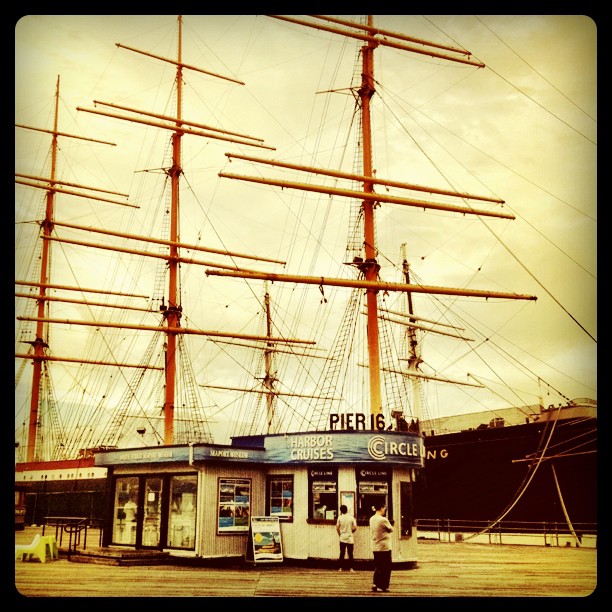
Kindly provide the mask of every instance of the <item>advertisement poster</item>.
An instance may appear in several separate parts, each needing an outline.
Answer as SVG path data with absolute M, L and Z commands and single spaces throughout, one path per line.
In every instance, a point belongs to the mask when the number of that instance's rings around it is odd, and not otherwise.
M 270 516 L 279 516 L 279 519 L 290 519 L 293 515 L 293 478 L 289 478 L 275 477 L 270 484 Z
M 253 550 L 253 557 L 255 562 L 283 561 L 283 556 L 279 517 L 263 517 L 252 517 L 251 523 Z
M 251 483 L 250 479 L 231 479 L 219 478 L 219 485 L 218 533 L 225 532 L 248 531 L 249 527 L 251 495 Z

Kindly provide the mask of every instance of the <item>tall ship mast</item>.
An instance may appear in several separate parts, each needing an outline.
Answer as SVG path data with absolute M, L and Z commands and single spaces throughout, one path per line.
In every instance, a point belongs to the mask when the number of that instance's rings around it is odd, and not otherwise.
M 155 367 L 147 363 L 133 364 L 96 361 L 93 365 L 123 368 L 134 367 L 141 373 L 147 369 L 156 369 L 163 372 L 164 397 L 160 412 L 163 419 L 163 435 L 157 443 L 172 444 L 181 441 L 212 441 L 205 414 L 196 393 L 198 387 L 192 379 L 187 382 L 186 396 L 192 405 L 183 406 L 182 425 L 174 428 L 180 414 L 175 414 L 177 386 L 177 363 L 181 353 L 186 360 L 183 334 L 223 337 L 229 335 L 222 332 L 188 329 L 181 327 L 182 309 L 180 290 L 179 264 L 183 261 L 204 265 L 211 263 L 186 260 L 181 257 L 181 250 L 212 252 L 209 248 L 180 243 L 179 188 L 182 175 L 181 142 L 185 134 L 268 149 L 261 139 L 189 121 L 182 116 L 183 100 L 183 71 L 193 71 L 243 85 L 241 81 L 202 70 L 182 61 L 182 18 L 178 17 L 177 59 L 158 56 L 118 43 L 118 47 L 173 65 L 176 69 L 174 115 L 168 116 L 97 100 L 95 109 L 76 108 L 80 111 L 154 127 L 171 132 L 169 164 L 161 169 L 169 179 L 168 207 L 164 213 L 167 238 L 155 240 L 146 236 L 59 222 L 55 220 L 55 194 L 60 193 L 96 199 L 88 194 L 67 189 L 56 178 L 58 138 L 71 136 L 58 130 L 59 77 L 56 95 L 56 108 L 52 136 L 50 177 L 17 176 L 16 183 L 47 190 L 45 216 L 41 226 L 43 240 L 39 283 L 17 280 L 17 285 L 30 285 L 34 293 L 19 296 L 37 300 L 37 317 L 17 316 L 18 321 L 35 324 L 34 340 L 23 340 L 32 346 L 30 353 L 18 353 L 15 357 L 32 360 L 34 366 L 32 380 L 30 409 L 28 418 L 26 462 L 77 458 L 71 457 L 60 428 L 55 439 L 42 435 L 49 424 L 43 421 L 59 422 L 51 396 L 41 397 L 40 391 L 48 374 L 47 361 L 58 359 L 48 355 L 49 325 L 54 323 L 144 331 L 163 337 L 164 365 Z M 167 284 L 164 288 L 157 280 L 157 290 L 163 292 L 159 300 L 160 326 L 70 319 L 60 320 L 48 316 L 48 304 L 53 299 L 46 296 L 48 287 L 83 291 L 82 288 L 50 285 L 50 245 L 52 241 L 65 242 L 93 248 L 108 249 L 105 245 L 64 239 L 53 235 L 56 227 L 126 238 L 141 244 L 145 242 L 158 246 L 162 253 L 151 253 L 136 249 L 114 250 L 163 260 L 167 268 Z M 119 445 L 128 417 L 130 397 L 126 397 L 121 406 L 106 425 L 106 429 L 94 447 L 110 447 Z M 235 258 L 249 257 L 240 253 L 211 249 L 217 253 Z M 140 381 L 135 377 L 128 395 L 134 396 Z M 237 337 L 260 341 L 265 338 L 244 334 Z M 136 206 L 131 203 L 104 201 L 125 206 Z M 43 415 L 41 403 L 47 408 Z M 81 448 L 77 451 L 82 455 L 85 449 Z M 266 258 L 250 257 L 255 260 Z
M 46 189 L 44 215 L 44 219 L 41 223 L 40 262 L 38 282 L 15 281 L 18 287 L 30 287 L 30 293 L 16 293 L 17 297 L 28 298 L 36 308 L 35 327 L 23 341 L 31 346 L 29 353 L 17 353 L 16 358 L 31 359 L 33 368 L 25 450 L 25 460 L 30 463 L 44 458 L 48 460 L 64 458 L 61 454 L 64 443 L 63 433 L 57 426 L 53 397 L 45 392 L 49 390 L 48 381 L 49 375 L 47 350 L 49 346 L 49 329 L 45 317 L 51 297 L 46 296 L 52 286 L 50 276 L 50 244 L 55 216 L 55 194 L 60 190 L 72 195 L 104 200 L 111 202 L 108 198 L 102 198 L 101 192 L 117 196 L 121 194 L 82 185 L 67 184 L 56 179 L 58 147 L 58 138 L 86 139 L 81 136 L 59 132 L 58 125 L 60 86 L 60 78 L 58 77 L 55 91 L 54 122 L 51 130 L 37 130 L 51 134 L 50 161 L 50 172 L 48 178 L 20 174 L 16 174 L 16 183 L 40 189 Z M 48 408 L 47 414 L 51 415 L 48 431 L 50 435 L 42 436 L 41 420 L 43 412 L 41 408 Z M 115 145 L 107 141 L 87 139 L 98 144 Z M 129 205 L 124 202 L 114 202 L 120 205 Z M 34 129 L 22 125 L 17 128 Z M 75 187 L 85 191 L 75 192 Z
M 355 249 L 352 261 L 345 262 L 357 271 L 357 279 L 294 276 L 271 273 L 213 270 L 207 270 L 207 275 L 260 279 L 278 282 L 294 282 L 318 285 L 322 292 L 326 286 L 352 288 L 355 294 L 347 310 L 347 319 L 352 317 L 350 310 L 360 303 L 359 292 L 365 292 L 364 304 L 367 334 L 367 353 L 369 428 L 376 429 L 397 426 L 399 419 L 405 420 L 401 397 L 382 394 L 382 350 L 379 329 L 379 294 L 395 291 L 407 293 L 415 292 L 445 295 L 526 300 L 536 300 L 535 296 L 524 294 L 482 290 L 471 290 L 449 287 L 433 287 L 385 282 L 379 276 L 378 250 L 375 227 L 375 209 L 385 203 L 471 215 L 512 219 L 513 215 L 503 211 L 474 208 L 469 201 L 487 202 L 499 205 L 504 203 L 501 199 L 381 179 L 375 176 L 372 153 L 371 102 L 375 94 L 374 51 L 380 45 L 482 68 L 484 63 L 471 59 L 468 51 L 447 45 L 442 45 L 374 27 L 371 15 L 363 25 L 331 17 L 313 16 L 316 21 L 306 21 L 290 17 L 273 16 L 274 18 L 363 41 L 359 54 L 361 58 L 361 81 L 351 90 L 355 98 L 355 113 L 358 131 L 356 139 L 361 166 L 352 173 L 263 159 L 250 156 L 227 154 L 230 160 L 237 159 L 289 169 L 307 174 L 321 175 L 354 182 L 361 190 L 327 186 L 309 183 L 222 172 L 221 177 L 292 189 L 338 196 L 342 204 L 361 201 L 354 217 L 357 225 L 348 229 L 350 233 L 362 232 L 361 248 Z M 374 189 L 390 185 L 400 190 L 415 190 L 468 201 L 468 205 L 436 202 L 411 197 L 381 195 Z M 303 419 L 316 429 L 324 429 L 330 425 L 330 419 L 334 409 L 326 394 L 325 404 L 314 407 L 312 417 Z M 349 338 L 345 337 L 338 340 L 348 347 Z M 401 377 L 403 372 L 394 372 Z
M 97 450 L 225 441 L 235 436 L 359 428 L 370 431 L 410 428 L 430 439 L 451 429 L 438 415 L 456 410 L 439 388 L 462 387 L 461 412 L 486 414 L 485 423 L 499 422 L 498 410 L 512 404 L 528 422 L 545 421 L 549 404 L 581 405 L 592 393 L 563 393 L 556 377 L 538 376 L 533 362 L 514 360 L 536 391 L 523 394 L 519 383 L 500 392 L 495 360 L 506 356 L 530 320 L 539 321 L 542 300 L 559 307 L 546 286 L 529 276 L 505 279 L 499 251 L 515 253 L 499 236 L 524 222 L 523 202 L 498 196 L 510 181 L 479 189 L 486 181 L 446 176 L 419 139 L 427 130 L 411 120 L 422 111 L 388 88 L 389 75 L 398 93 L 411 83 L 444 99 L 444 86 L 427 80 L 451 75 L 450 89 L 497 73 L 443 31 L 429 40 L 423 27 L 417 34 L 399 33 L 414 21 L 366 17 L 238 16 L 230 28 L 228 16 L 177 17 L 171 46 L 162 36 L 154 46 L 117 42 L 106 71 L 123 77 L 85 85 L 72 111 L 63 117 L 58 78 L 51 122 L 18 121 L 17 132 L 28 144 L 34 133 L 50 152 L 46 170 L 34 170 L 25 154 L 16 159 L 18 229 L 16 279 L 16 464 L 90 459 Z M 197 58 L 217 59 L 208 46 L 214 40 L 250 78 L 199 62 Z M 337 70 L 310 76 L 311 55 L 339 55 Z M 475 134 L 479 116 L 456 112 L 447 125 L 465 125 L 463 139 Z M 470 248 L 444 259 L 437 255 L 459 245 L 451 223 L 459 225 Z M 291 71 L 271 62 L 279 49 L 290 50 Z M 248 41 L 266 53 L 261 80 Z M 498 331 L 515 318 L 523 323 L 497 345 Z M 89 160 L 110 181 L 90 180 Z M 40 257 L 26 265 L 26 253 L 37 242 Z M 147 16 L 161 30 L 167 31 L 168 17 Z M 306 122 L 305 101 L 322 113 L 311 120 Z M 44 194 L 44 206 L 37 212 L 31 193 Z M 382 118 L 397 123 L 398 131 L 382 131 Z M 478 361 L 477 352 L 493 348 L 497 354 Z M 123 85 L 127 65 L 135 94 Z M 483 324 L 491 310 L 497 318 L 494 328 Z M 466 268 L 447 275 L 455 258 Z M 573 134 L 587 150 L 592 146 L 588 137 Z M 582 333 L 594 340 L 591 326 L 579 323 Z M 496 259 L 489 274 L 480 274 L 490 260 Z M 505 259 L 521 264 L 527 253 Z M 331 124 L 345 124 L 332 135 Z M 413 143 L 400 146 L 398 136 Z

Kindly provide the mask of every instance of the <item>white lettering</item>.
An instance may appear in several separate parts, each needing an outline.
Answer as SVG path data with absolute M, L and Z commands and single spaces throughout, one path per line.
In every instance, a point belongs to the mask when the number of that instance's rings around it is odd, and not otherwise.
M 158 451 L 153 451 L 134 453 L 127 453 L 121 456 L 121 460 L 127 462 L 138 460 L 147 459 L 168 458 L 172 458 L 173 454 L 171 450 L 160 450 Z
M 328 448 L 307 448 L 301 449 L 299 448 L 290 450 L 290 459 L 296 461 L 332 460 L 334 456 L 332 449 Z
M 384 450 L 384 442 L 381 438 L 377 438 L 372 445 L 373 450 L 376 455 L 383 455 L 385 451 L 380 448 L 382 445 Z
M 373 436 L 368 443 L 368 452 L 372 458 L 378 461 L 382 461 L 388 456 L 392 455 L 408 457 L 425 457 L 425 449 L 423 444 L 419 444 L 418 441 L 411 441 L 397 442 L 393 440 L 386 440 L 381 436 Z M 366 471 L 362 470 L 361 474 L 366 476 Z M 373 473 L 367 475 L 375 475 Z
M 447 449 L 440 449 L 439 451 L 435 450 L 427 450 L 426 457 L 426 459 L 429 459 L 434 460 L 438 458 L 438 451 L 439 453 L 439 458 L 441 459 L 445 459 L 447 458 L 449 453 Z
M 311 436 L 306 436 L 292 437 L 289 441 L 289 447 L 293 449 L 298 448 L 306 448 L 329 447 L 333 446 L 332 441 L 332 435 L 313 435 Z
M 249 456 L 247 451 L 228 450 L 210 449 L 210 457 L 217 457 L 238 458 L 245 459 Z

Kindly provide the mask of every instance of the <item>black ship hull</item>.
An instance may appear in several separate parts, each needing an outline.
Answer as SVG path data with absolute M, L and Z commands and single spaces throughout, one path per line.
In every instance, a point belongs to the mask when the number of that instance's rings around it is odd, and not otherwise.
M 502 427 L 488 427 L 425 437 L 426 458 L 425 467 L 415 487 L 414 504 L 415 518 L 486 522 L 505 521 L 571 524 L 597 524 L 597 418 L 578 418 L 558 421 L 551 436 L 552 421 Z

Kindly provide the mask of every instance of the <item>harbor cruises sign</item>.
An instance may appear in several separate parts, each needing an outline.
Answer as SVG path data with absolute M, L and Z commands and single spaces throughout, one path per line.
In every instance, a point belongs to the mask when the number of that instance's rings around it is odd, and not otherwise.
M 318 432 L 287 434 L 265 437 L 266 462 L 281 463 L 311 463 L 315 462 L 332 463 L 363 462 L 400 464 L 412 467 L 423 467 L 424 444 L 421 436 L 405 432 Z
M 402 431 L 326 431 L 322 432 L 303 432 L 239 438 L 236 445 L 197 444 L 133 449 L 116 449 L 99 452 L 95 454 L 95 466 L 133 464 L 153 464 L 183 462 L 198 464 L 215 461 L 242 463 L 274 464 L 347 463 L 385 463 L 417 468 L 423 467 L 425 450 L 422 436 Z

